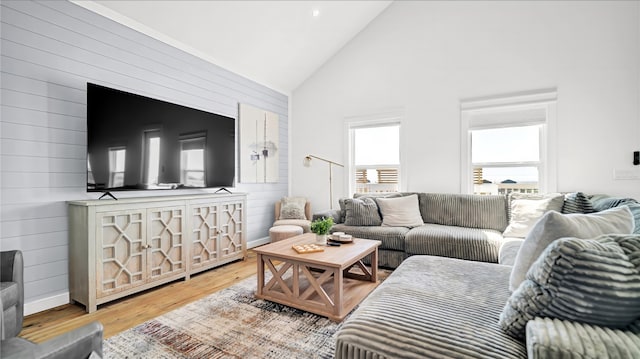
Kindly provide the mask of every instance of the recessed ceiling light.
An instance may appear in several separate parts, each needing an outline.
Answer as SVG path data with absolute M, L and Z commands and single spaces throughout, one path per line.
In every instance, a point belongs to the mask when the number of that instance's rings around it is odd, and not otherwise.
M 320 14 L 320 10 L 318 9 L 313 9 L 312 12 L 312 16 L 314 17 L 318 17 Z

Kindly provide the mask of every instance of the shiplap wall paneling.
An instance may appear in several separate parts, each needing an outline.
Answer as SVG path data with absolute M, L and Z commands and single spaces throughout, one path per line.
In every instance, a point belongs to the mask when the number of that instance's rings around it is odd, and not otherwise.
M 0 249 L 23 249 L 25 258 L 25 293 L 27 314 L 61 304 L 68 292 L 68 219 L 66 201 L 97 198 L 99 193 L 86 193 L 86 83 L 91 82 L 236 118 L 238 102 L 246 103 L 278 114 L 280 119 L 280 183 L 256 186 L 239 184 L 232 190 L 247 193 L 247 241 L 258 243 L 266 238 L 273 218 L 273 203 L 288 192 L 288 96 L 258 84 L 69 2 L 57 1 L 4 1 L 0 2 L 1 30 L 1 61 L 0 180 Z M 140 192 L 117 192 L 119 198 L 161 195 L 158 191 Z M 204 190 L 181 192 L 186 194 L 208 192 Z

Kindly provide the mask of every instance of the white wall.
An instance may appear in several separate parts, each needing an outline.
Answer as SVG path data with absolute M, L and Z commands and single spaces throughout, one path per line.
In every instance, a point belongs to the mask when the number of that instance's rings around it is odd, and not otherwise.
M 238 184 L 234 191 L 248 193 L 246 233 L 249 246 L 268 240 L 268 229 L 274 221 L 273 204 L 288 192 L 288 96 L 263 86 L 66 1 L 3 1 L 0 5 L 2 66 L 1 79 L 0 162 L 0 250 L 21 249 L 24 253 L 26 314 L 68 303 L 68 221 L 66 200 L 96 199 L 101 193 L 86 193 L 86 82 L 92 82 L 155 98 L 237 118 L 238 103 L 246 103 L 279 115 L 279 184 Z M 119 197 L 178 194 L 170 191 L 116 192 Z M 180 192 L 179 194 L 208 192 L 212 190 Z
M 408 191 L 460 192 L 460 100 L 556 87 L 558 91 L 558 154 L 558 190 L 625 195 L 640 199 L 640 180 L 613 180 L 613 168 L 632 168 L 632 152 L 640 149 L 640 2 L 575 2 L 504 2 L 396 1 L 353 40 L 292 94 L 292 193 L 309 196 L 320 207 L 328 208 L 328 186 L 323 168 L 304 168 L 301 159 L 308 152 L 346 163 L 347 157 L 344 118 L 378 113 L 393 109 L 404 109 L 401 137 L 405 145 L 401 157 Z M 339 179 L 334 187 L 334 198 L 347 195 L 347 183 Z M 340 178 L 347 179 L 346 170 Z

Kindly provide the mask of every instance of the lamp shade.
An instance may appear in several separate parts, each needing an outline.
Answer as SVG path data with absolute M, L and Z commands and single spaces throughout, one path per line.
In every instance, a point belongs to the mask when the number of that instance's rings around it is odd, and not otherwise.
M 303 161 L 303 165 L 306 167 L 310 167 L 311 166 L 312 158 L 309 156 L 305 156 Z

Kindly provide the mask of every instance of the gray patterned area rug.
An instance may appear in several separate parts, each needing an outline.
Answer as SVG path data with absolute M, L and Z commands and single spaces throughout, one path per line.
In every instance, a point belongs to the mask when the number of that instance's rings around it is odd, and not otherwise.
M 335 350 L 335 334 L 342 325 L 320 316 L 268 301 L 256 299 L 254 295 L 256 288 L 256 276 L 244 280 L 237 284 L 144 323 L 110 338 L 104 341 L 104 354 L 106 358 L 332 358 Z M 391 271 L 379 270 L 379 278 L 385 278 Z

